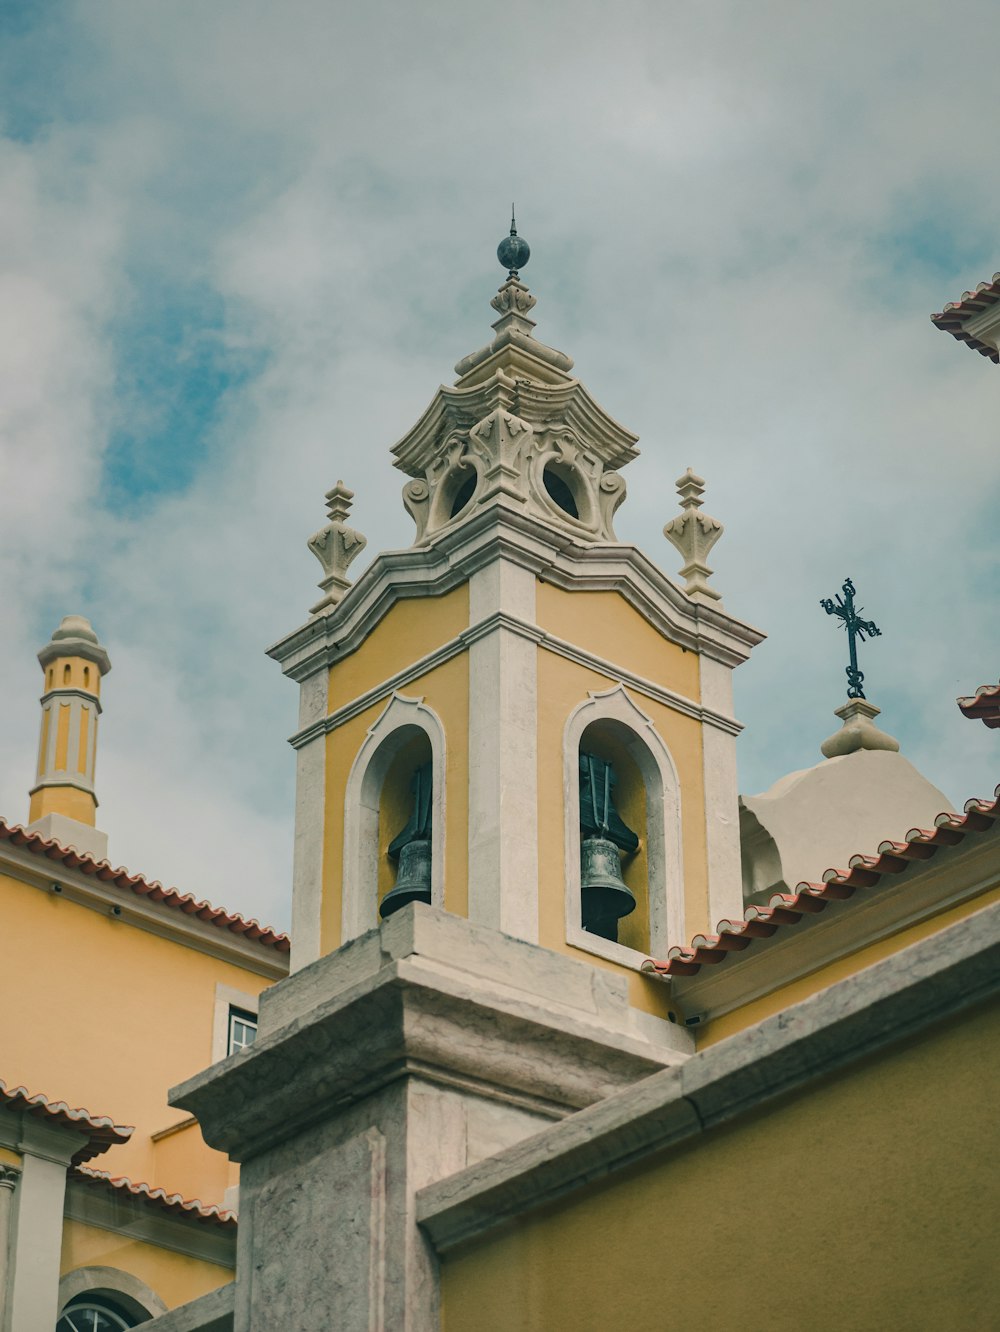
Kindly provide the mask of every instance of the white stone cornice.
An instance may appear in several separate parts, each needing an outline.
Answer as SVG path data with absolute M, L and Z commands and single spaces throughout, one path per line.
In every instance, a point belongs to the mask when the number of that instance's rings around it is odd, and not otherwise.
M 53 687 L 42 695 L 39 701 L 43 707 L 52 700 L 64 701 L 77 700 L 92 707 L 99 716 L 103 710 L 98 696 L 92 692 L 72 687 Z
M 564 590 L 617 591 L 667 640 L 735 668 L 765 636 L 758 630 L 715 607 L 694 602 L 668 579 L 637 547 L 616 543 L 582 543 L 500 503 L 445 531 L 428 546 L 381 553 L 355 583 L 334 612 L 304 625 L 267 650 L 289 677 L 301 681 L 354 651 L 397 601 L 410 597 L 440 596 L 467 581 L 475 571 L 503 557 Z
M 296 749 L 302 748 L 321 735 L 329 733 L 366 710 L 469 648 L 473 643 L 501 630 L 510 631 L 534 642 L 540 647 L 602 674 L 663 705 L 733 736 L 739 735 L 743 728 L 742 723 L 729 715 L 702 704 L 622 667 L 523 620 L 503 612 L 498 612 L 477 623 L 323 718 L 318 718 L 289 738 L 289 743 Z

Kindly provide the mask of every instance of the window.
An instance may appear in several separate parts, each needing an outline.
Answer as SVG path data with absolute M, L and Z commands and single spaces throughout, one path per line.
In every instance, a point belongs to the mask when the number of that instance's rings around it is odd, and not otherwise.
M 56 1332 L 119 1332 L 132 1327 L 136 1324 L 108 1303 L 85 1297 L 69 1305 L 56 1323 Z
M 239 1051 L 249 1048 L 255 1041 L 257 1033 L 257 1019 L 256 1014 L 230 1006 L 229 1014 L 227 1054 L 231 1055 Z

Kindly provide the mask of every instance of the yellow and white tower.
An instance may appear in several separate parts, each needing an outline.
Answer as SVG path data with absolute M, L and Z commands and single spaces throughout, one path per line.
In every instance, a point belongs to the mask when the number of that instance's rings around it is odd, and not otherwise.
M 365 540 L 345 524 L 350 496 L 340 482 L 331 495 L 331 524 L 309 541 L 325 569 L 324 596 L 307 623 L 269 651 L 301 686 L 293 923 L 295 969 L 373 928 L 388 911 L 416 897 L 514 937 L 627 974 L 633 1003 L 654 1013 L 663 1002 L 639 973 L 643 960 L 743 912 L 731 672 L 764 636 L 725 611 L 704 560 L 722 526 L 699 511 L 703 482 L 689 470 L 678 482 L 683 507 L 666 532 L 685 558 L 681 587 L 635 547 L 618 539 L 611 522 L 626 493 L 621 469 L 637 456 L 636 437 L 606 414 L 572 372 L 571 358 L 537 341 L 530 313 L 537 302 L 519 276 L 528 248 L 515 232 L 500 246 L 508 277 L 491 303 L 497 314 L 492 342 L 458 362 L 456 384 L 439 389 L 420 421 L 394 446 L 395 464 L 409 476 L 402 498 L 417 527 L 411 548 L 379 554 L 352 587 L 344 573 Z M 626 910 L 617 927 L 597 928 L 587 916 L 588 882 L 608 875 Z
M 97 858 L 106 856 L 107 835 L 95 827 L 97 800 L 94 781 L 101 680 L 111 668 L 110 659 L 88 620 L 80 615 L 68 615 L 37 656 L 45 675 L 36 782 L 30 793 L 29 829 Z

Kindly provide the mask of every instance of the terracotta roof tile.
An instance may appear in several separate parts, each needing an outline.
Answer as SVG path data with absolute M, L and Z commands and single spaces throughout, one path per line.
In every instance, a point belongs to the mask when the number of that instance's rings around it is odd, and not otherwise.
M 964 716 L 971 719 L 979 719 L 988 727 L 992 729 L 1000 728 L 1000 684 L 995 685 L 983 685 L 978 688 L 975 695 L 970 697 L 960 697 L 956 700 L 959 708 Z
M 214 906 L 189 894 L 181 894 L 174 888 L 165 888 L 160 882 L 147 880 L 144 876 L 131 873 L 122 867 L 113 868 L 108 860 L 100 861 L 65 846 L 53 839 L 47 839 L 18 825 L 0 819 L 0 839 L 78 871 L 167 907 L 176 909 L 280 952 L 288 953 L 291 945 L 289 936 L 259 922 Z
M 1000 359 L 1000 352 L 970 335 L 963 326 L 967 320 L 1000 301 L 1000 273 L 996 273 L 990 282 L 980 282 L 974 292 L 965 291 L 959 301 L 947 303 L 941 312 L 929 316 L 936 327 L 967 343 L 970 348 L 989 358 L 996 364 Z
M 66 1102 L 52 1100 L 41 1093 L 31 1093 L 23 1086 L 8 1088 L 4 1081 L 0 1079 L 0 1105 L 15 1111 L 21 1111 L 43 1120 L 77 1130 L 87 1139 L 72 1159 L 75 1166 L 98 1155 L 113 1146 L 127 1142 L 135 1130 L 132 1126 L 116 1125 L 110 1117 L 92 1114 L 83 1108 L 71 1108 Z
M 987 831 L 1000 819 L 1000 786 L 996 788 L 993 800 L 969 799 L 962 814 L 939 813 L 933 829 L 911 829 L 903 842 L 882 841 L 875 856 L 858 854 L 851 856 L 846 869 L 826 869 L 820 883 L 800 882 L 793 893 L 772 895 L 767 906 L 749 905 L 740 920 L 722 920 L 715 934 L 696 935 L 688 947 L 670 947 L 665 960 L 647 959 L 641 966 L 645 973 L 663 977 L 696 975 L 702 966 L 719 964 L 750 947 L 755 939 L 771 937 L 782 927 L 798 924 L 804 915 L 822 912 L 829 901 L 849 899 L 860 888 L 875 888 L 883 877 L 902 873 L 912 862 L 929 859 L 940 847 L 958 844 L 969 834 Z
M 204 1204 L 198 1199 L 188 1200 L 178 1193 L 168 1193 L 163 1188 L 151 1186 L 143 1182 L 135 1182 L 124 1176 L 113 1176 L 108 1172 L 77 1165 L 73 1172 L 73 1177 L 83 1182 L 105 1187 L 140 1198 L 161 1209 L 176 1213 L 183 1213 L 197 1220 L 234 1229 L 237 1221 L 237 1212 L 227 1208 Z

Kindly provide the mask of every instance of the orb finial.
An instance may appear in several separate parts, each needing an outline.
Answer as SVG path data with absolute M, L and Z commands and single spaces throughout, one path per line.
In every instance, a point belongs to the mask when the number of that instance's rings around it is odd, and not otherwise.
M 502 240 L 497 250 L 497 257 L 502 266 L 508 269 L 508 279 L 515 279 L 519 278 L 519 269 L 525 266 L 530 256 L 530 249 L 526 241 L 517 234 L 514 212 L 514 206 L 512 203 L 512 215 L 509 235 Z

